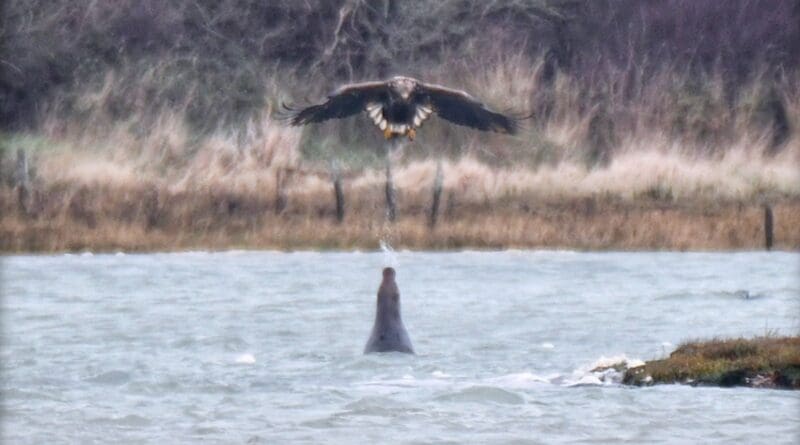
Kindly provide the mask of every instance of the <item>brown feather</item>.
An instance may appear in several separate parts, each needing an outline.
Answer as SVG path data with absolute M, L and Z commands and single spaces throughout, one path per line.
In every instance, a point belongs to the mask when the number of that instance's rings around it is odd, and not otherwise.
M 342 86 L 329 95 L 327 101 L 317 105 L 313 105 L 296 111 L 290 109 L 289 123 L 294 126 L 320 122 L 330 119 L 348 117 L 363 111 L 368 102 L 380 102 L 387 93 L 387 86 L 385 82 L 364 82 Z
M 480 130 L 512 134 L 516 133 L 518 129 L 518 121 L 511 117 L 490 110 L 474 97 L 463 91 L 449 88 L 440 85 L 419 83 L 418 93 L 423 101 L 427 101 L 432 107 L 435 113 L 442 118 L 456 124 L 466 126 Z

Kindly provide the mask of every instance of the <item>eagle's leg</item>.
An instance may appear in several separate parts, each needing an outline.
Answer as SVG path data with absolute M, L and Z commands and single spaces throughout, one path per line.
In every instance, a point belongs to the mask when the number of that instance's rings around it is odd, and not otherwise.
M 392 139 L 393 135 L 393 133 L 389 127 L 388 125 L 383 131 L 384 138 L 388 141 L 388 140 Z
M 415 139 L 416 135 L 416 130 L 412 127 L 410 127 L 407 132 L 407 136 L 410 141 L 412 141 Z

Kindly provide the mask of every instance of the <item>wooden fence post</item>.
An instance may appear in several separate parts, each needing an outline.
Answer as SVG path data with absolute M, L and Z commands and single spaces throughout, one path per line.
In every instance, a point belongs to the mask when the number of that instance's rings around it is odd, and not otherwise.
M 282 168 L 277 168 L 275 176 L 276 176 L 275 203 L 275 214 L 281 214 L 286 207 L 287 203 L 287 198 L 284 187 L 286 179 L 286 171 Z
M 396 194 L 393 182 L 392 169 L 390 156 L 387 153 L 386 162 L 386 183 L 385 187 L 386 209 L 387 220 L 393 223 L 396 219 Z
M 17 202 L 18 208 L 21 213 L 27 213 L 28 208 L 27 204 L 29 192 L 28 190 L 30 178 L 29 177 L 29 166 L 28 153 L 21 149 L 17 149 L 17 154 L 16 165 L 14 177 L 15 182 L 15 186 L 17 190 Z
M 147 232 L 157 227 L 160 221 L 159 200 L 158 191 L 155 186 L 151 186 L 145 195 L 143 208 L 145 216 L 145 231 Z
M 773 236 L 773 225 L 774 219 L 772 210 L 769 204 L 764 204 L 764 223 L 765 243 L 765 247 L 768 251 L 772 249 L 774 237 Z
M 341 223 L 343 221 L 345 213 L 345 204 L 340 171 L 339 170 L 335 163 L 332 167 L 332 174 L 335 198 L 336 202 L 336 215 L 337 223 Z
M 437 222 L 443 183 L 443 168 L 441 158 L 437 162 L 437 164 L 433 189 L 433 197 L 429 217 L 429 224 L 431 228 L 435 227 Z

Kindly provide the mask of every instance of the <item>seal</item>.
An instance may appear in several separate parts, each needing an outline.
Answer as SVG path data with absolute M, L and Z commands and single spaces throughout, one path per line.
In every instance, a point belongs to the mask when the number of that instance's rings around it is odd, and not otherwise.
M 402 321 L 400 310 L 400 299 L 399 290 L 395 280 L 395 269 L 388 267 L 383 270 L 383 278 L 377 294 L 376 315 L 371 335 L 364 349 L 364 353 L 383 352 L 389 352 L 393 351 L 414 354 L 414 350 L 407 332 Z

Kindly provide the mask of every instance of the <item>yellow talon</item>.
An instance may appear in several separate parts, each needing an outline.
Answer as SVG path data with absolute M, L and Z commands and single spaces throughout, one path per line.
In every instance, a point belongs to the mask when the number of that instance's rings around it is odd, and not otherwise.
M 410 141 L 413 141 L 416 136 L 416 130 L 413 128 L 409 128 L 407 132 L 407 136 Z
M 392 138 L 392 132 L 388 126 L 383 130 L 383 134 L 386 140 L 388 140 Z

